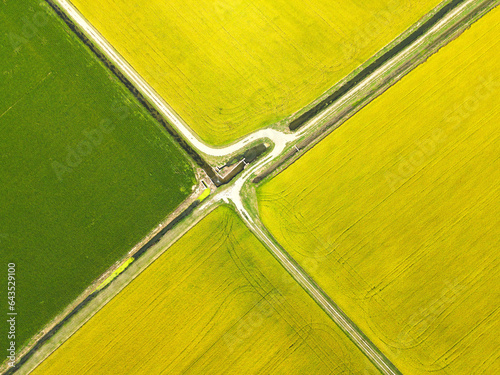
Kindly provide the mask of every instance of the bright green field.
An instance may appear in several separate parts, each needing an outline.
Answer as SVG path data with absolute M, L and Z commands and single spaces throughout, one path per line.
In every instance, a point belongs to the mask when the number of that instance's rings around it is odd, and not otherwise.
M 6 278 L 8 261 L 17 263 L 17 343 L 18 347 L 35 334 L 52 318 L 79 295 L 93 280 L 114 263 L 187 197 L 195 181 L 191 165 L 184 153 L 134 99 L 109 73 L 43 2 L 24 0 L 7 0 L 0 4 L 0 264 L 2 281 Z M 6 322 L 0 325 L 0 348 L 7 349 Z M 6 291 L 2 289 L 1 312 L 6 313 Z
M 499 125 L 500 103 L 500 8 L 496 8 L 323 140 L 288 168 L 259 189 L 259 204 L 263 222 L 277 239 L 403 374 L 442 375 L 500 374 L 500 185 L 500 138 Z
M 158 374 L 328 374 L 336 375 L 347 374 L 372 375 L 379 373 L 370 362 L 281 266 L 242 222 L 230 207 L 220 207 L 203 219 L 133 281 L 34 371 L 33 375 Z
M 141 75 L 172 107 L 204 141 L 217 145 L 229 143 L 249 133 L 282 120 L 309 104 L 398 36 L 441 2 L 441 0 L 340 0 L 336 1 L 326 0 L 206 0 L 148 0 L 71 0 L 78 9 Z

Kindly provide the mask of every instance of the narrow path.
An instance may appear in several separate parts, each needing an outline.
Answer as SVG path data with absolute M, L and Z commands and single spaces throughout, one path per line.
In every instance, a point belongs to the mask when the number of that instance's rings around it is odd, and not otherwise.
M 376 347 L 347 316 L 310 278 L 302 268 L 294 263 L 284 249 L 274 244 L 266 233 L 257 226 L 256 219 L 250 217 L 247 211 L 241 209 L 240 213 L 246 224 L 262 242 L 264 242 L 283 266 L 294 278 L 326 312 L 330 317 L 350 338 L 360 349 L 376 366 L 382 373 L 392 375 L 401 375 L 399 371 Z
M 244 184 L 251 175 L 263 165 L 267 164 L 268 159 L 273 160 L 274 155 L 267 155 L 269 156 L 247 170 L 232 186 L 222 190 L 213 199 L 229 203 L 231 201 L 236 207 L 239 214 L 249 229 L 263 242 L 282 265 L 294 278 L 324 310 L 331 318 L 350 338 L 358 347 L 377 367 L 383 374 L 390 375 L 401 375 L 399 371 L 375 346 L 332 300 L 325 294 L 307 273 L 290 258 L 286 251 L 276 244 L 265 231 L 260 228 L 260 219 L 251 215 L 245 208 L 243 204 L 241 190 Z M 286 144 L 282 144 L 280 148 L 274 148 L 273 153 L 279 155 L 283 150 Z
M 375 84 L 380 77 L 386 72 L 394 69 L 416 51 L 422 48 L 422 47 L 426 42 L 442 32 L 442 30 L 447 28 L 455 22 L 456 18 L 459 18 L 466 8 L 478 0 L 467 0 L 459 5 L 438 22 L 425 34 L 419 38 L 412 44 L 404 49 L 365 79 L 352 90 L 348 92 L 351 94 L 343 97 L 326 110 L 319 114 L 308 122 L 307 126 L 311 127 L 323 121 L 333 113 L 337 109 L 346 104 L 349 98 L 353 93 L 361 90 L 361 88 L 365 88 Z M 478 9 L 481 4 L 486 2 L 478 2 Z
M 409 55 L 419 48 L 430 38 L 444 28 L 468 6 L 476 0 L 467 0 L 450 12 L 426 33 L 409 46 L 405 48 L 386 63 L 357 85 L 347 92 L 344 96 L 296 132 L 289 134 L 272 129 L 262 129 L 248 135 L 233 144 L 223 147 L 213 147 L 200 140 L 184 121 L 165 101 L 129 64 L 93 26 L 83 16 L 68 0 L 54 0 L 75 22 L 87 35 L 131 81 L 158 109 L 173 125 L 192 146 L 200 152 L 206 155 L 221 157 L 231 155 L 243 149 L 252 142 L 262 139 L 270 139 L 273 143 L 292 142 L 297 140 L 309 131 L 326 117 L 378 80 L 380 76 L 392 69 Z
M 271 154 L 247 170 L 229 187 L 220 191 L 214 198 L 227 202 L 231 201 L 236 207 L 244 222 L 252 231 L 269 249 L 282 265 L 323 309 L 332 319 L 350 338 L 358 347 L 377 367 L 385 375 L 400 375 L 401 373 L 362 332 L 316 283 L 286 252 L 276 241 L 272 239 L 258 217 L 253 217 L 243 204 L 242 188 L 249 178 L 263 166 L 267 165 L 284 152 L 287 145 L 298 139 L 292 134 L 287 137 L 280 138 L 280 143 L 276 144 Z M 408 47 L 352 90 L 351 95 L 365 87 L 372 85 L 385 72 L 393 68 L 408 56 L 419 48 L 429 39 L 451 24 L 474 0 L 467 0 L 451 12 L 442 20 L 429 30 L 428 34 L 421 37 L 412 45 Z M 309 128 L 328 117 L 343 104 L 349 100 L 349 94 L 337 102 L 327 110 L 308 123 Z M 261 229 L 260 224 L 265 229 Z
M 223 147 L 213 147 L 200 140 L 184 121 L 165 101 L 130 65 L 111 45 L 83 16 L 68 0 L 54 0 L 73 20 L 87 35 L 130 80 L 158 109 L 176 128 L 191 145 L 200 152 L 212 156 L 228 156 L 243 149 L 249 144 L 260 139 L 270 139 L 275 143 L 280 142 L 280 139 L 286 134 L 272 129 L 263 129 L 249 135 L 233 144 Z M 301 133 L 296 133 L 295 138 L 299 137 Z

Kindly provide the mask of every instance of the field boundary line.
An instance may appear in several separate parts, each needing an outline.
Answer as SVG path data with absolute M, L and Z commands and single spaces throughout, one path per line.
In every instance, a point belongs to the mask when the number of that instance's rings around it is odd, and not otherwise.
M 90 42 L 96 45 L 100 53 L 105 55 L 112 63 L 116 65 L 126 78 L 133 84 L 137 91 L 141 93 L 149 99 L 154 107 L 169 121 L 189 144 L 200 152 L 208 156 L 216 156 L 224 157 L 234 153 L 240 151 L 246 147 L 253 141 L 264 138 L 269 137 L 268 134 L 273 134 L 265 129 L 258 131 L 251 136 L 245 137 L 228 146 L 218 147 L 211 146 L 202 141 L 198 136 L 176 112 L 172 108 L 116 50 L 100 33 L 81 13 L 69 0 L 44 0 L 60 8 L 60 12 L 70 19 L 81 31 Z
M 252 137 L 248 137 L 232 145 L 225 148 L 213 148 L 203 144 L 198 140 L 196 141 L 202 144 L 202 149 L 198 149 L 202 152 L 204 152 L 203 149 L 208 150 L 209 150 L 208 156 L 209 155 L 214 155 L 216 156 L 227 155 L 229 150 L 233 150 L 228 153 L 232 153 L 233 151 L 237 151 L 244 147 L 250 142 L 253 140 L 258 139 L 258 137 L 264 138 L 264 137 L 272 139 L 277 145 L 278 141 L 276 140 L 280 140 L 282 136 L 286 135 L 275 130 L 269 129 L 264 129 L 262 130 L 257 132 L 253 134 L 253 139 Z M 169 121 L 171 121 L 171 117 L 167 116 L 163 111 L 165 109 L 161 106 L 159 110 L 158 107 L 154 107 L 153 107 L 149 101 L 146 99 L 144 95 L 145 95 L 150 99 L 152 98 L 148 95 L 144 94 L 144 92 L 140 92 L 136 87 L 132 86 L 131 90 L 135 90 L 149 106 L 155 108 L 158 114 L 159 113 L 161 117 L 165 116 Z M 313 124 L 309 124 L 305 127 L 304 128 L 309 130 L 310 127 L 315 124 L 321 121 L 326 117 L 327 118 L 330 113 L 329 111 L 328 113 L 324 113 L 320 114 L 319 118 L 313 120 Z M 287 144 L 290 142 L 297 140 L 298 138 L 301 134 L 297 133 L 298 134 L 288 135 L 285 140 L 283 140 L 282 144 Z M 60 4 L 62 3 L 67 4 L 70 6 L 68 1 L 64 0 L 45 0 L 50 4 L 48 5 L 57 3 Z M 94 47 L 89 46 L 94 53 L 98 56 L 103 54 L 104 53 L 97 48 L 93 43 L 90 44 Z M 77 31 L 74 30 L 81 39 L 80 34 L 81 34 L 88 39 L 88 37 L 85 33 L 77 28 L 82 26 L 78 23 L 78 27 L 73 24 Z M 241 187 L 246 180 L 242 175 L 239 179 L 241 183 L 241 184 L 236 185 L 241 189 Z M 155 106 L 163 105 L 165 104 L 167 109 L 167 114 L 168 112 L 168 104 L 166 104 L 163 100 L 159 102 L 161 104 L 154 102 Z M 127 81 L 131 86 L 132 84 L 127 76 L 123 75 L 122 71 L 118 70 Z M 112 65 L 116 70 L 116 66 L 115 66 L 108 60 L 106 56 L 104 56 L 107 60 L 103 63 L 107 66 L 106 62 Z M 244 213 L 245 212 L 240 212 L 240 213 L 242 217 L 245 222 L 247 217 Z M 465 3 L 468 4 L 475 2 L 472 0 L 469 0 Z M 59 11 L 67 17 L 68 17 L 66 13 L 59 9 Z M 190 136 L 194 137 L 196 139 L 194 135 L 190 133 L 190 131 L 186 129 L 186 131 L 188 131 Z M 179 131 L 185 136 L 184 132 L 181 130 L 185 128 L 180 128 Z M 178 137 L 180 137 L 185 144 L 186 141 L 176 133 Z M 266 161 L 272 161 L 272 158 L 267 158 L 266 156 Z M 485 3 L 491 3 L 496 1 L 491 1 L 482 2 Z M 264 166 L 265 164 L 263 163 L 259 163 L 259 166 Z M 245 173 L 244 175 L 249 177 L 249 173 Z M 170 244 L 164 249 L 166 250 L 172 244 Z M 203 212 L 199 214 L 203 217 L 205 217 L 204 216 Z M 275 157 L 280 155 L 273 154 L 274 158 Z M 246 225 L 251 228 L 253 227 L 248 224 Z M 190 141 L 191 141 L 191 137 L 187 137 Z M 424 35 L 423 37 L 428 37 L 428 35 Z M 200 159 L 207 163 L 202 159 L 200 155 Z M 64 8 L 65 12 L 68 9 Z M 210 171 L 211 169 L 213 173 L 213 168 L 212 170 L 210 166 Z M 138 78 L 142 79 L 139 75 Z M 196 152 L 197 151 L 193 151 L 199 156 Z M 284 150 L 280 149 L 280 152 Z M 253 167 L 252 170 L 256 170 Z M 322 298 L 325 299 L 324 295 Z M 169 124 L 170 125 L 171 124 L 167 122 L 167 124 Z M 191 148 L 192 149 L 191 146 L 187 145 Z M 328 302 L 327 299 L 325 303 Z M 70 21 L 72 20 L 68 18 Z M 112 70 L 113 72 L 114 74 L 114 70 Z M 80 31 L 80 33 L 77 32 Z M 120 68 L 122 68 L 121 65 Z M 181 126 L 183 126 L 182 123 Z M 192 141 L 191 144 L 193 144 Z M 130 267 L 133 268 L 133 266 Z M 147 104 L 142 104 L 145 105 Z M 183 120 L 178 120 L 181 121 Z M 195 145 L 197 144 L 196 142 Z
M 344 95 L 361 81 L 367 77 L 417 40 L 421 36 L 426 34 L 431 28 L 451 11 L 467 0 L 445 0 L 440 3 L 420 20 L 415 23 L 367 60 L 367 61 L 357 68 L 343 80 L 341 84 L 337 84 L 329 90 L 330 94 L 324 94 L 308 105 L 304 107 L 309 109 L 299 111 L 296 117 L 289 124 L 290 131 L 298 129 L 321 112 L 325 108 L 333 103 Z
M 217 201 L 208 200 L 204 204 L 196 200 L 193 209 L 173 226 L 160 235 L 155 241 L 151 240 L 140 249 L 147 248 L 128 267 L 109 284 L 102 289 L 93 292 L 67 315 L 64 322 L 45 340 L 41 345 L 28 356 L 23 356 L 15 367 L 8 370 L 4 375 L 20 374 L 25 375 L 29 374 L 33 371 L 46 359 L 69 339 L 125 288 L 161 256 L 183 236 L 220 205 Z
M 240 200 L 239 204 L 235 202 L 236 208 L 246 225 L 269 250 L 275 258 L 296 281 L 325 312 L 346 335 L 384 375 L 401 375 L 401 373 L 395 366 L 371 341 L 324 291 L 318 285 L 288 253 L 272 235 L 262 223 L 259 218 L 253 217 L 242 205 Z
M 48 5 L 71 30 L 92 52 L 119 80 L 160 125 L 165 129 L 183 151 L 189 155 L 196 165 L 205 171 L 215 185 L 219 186 L 228 183 L 231 179 L 223 179 L 212 167 L 184 137 L 178 133 L 183 130 L 182 120 L 172 111 L 168 105 L 132 68 L 76 9 L 72 4 L 65 0 L 44 0 Z
M 410 52 L 416 56 L 412 59 L 404 55 L 402 61 L 389 61 L 395 68 L 389 69 L 382 65 L 380 74 L 373 73 L 371 77 L 366 78 L 369 82 L 374 81 L 373 75 L 383 76 L 371 85 L 365 83 L 366 88 L 364 92 L 358 93 L 350 102 L 342 98 L 325 109 L 309 122 L 320 126 L 303 140 L 298 142 L 285 154 L 281 158 L 257 175 L 253 180 L 256 185 L 265 180 L 273 178 L 291 165 L 322 140 L 343 124 L 372 101 L 382 94 L 417 67 L 426 62 L 428 58 L 435 54 L 443 47 L 457 38 L 475 22 L 498 5 L 498 0 L 485 0 L 475 5 L 473 0 L 469 0 L 462 5 L 467 13 L 457 21 L 452 22 L 437 35 L 423 35 L 420 40 L 420 45 L 424 44 L 422 48 Z M 364 82 L 360 82 L 353 90 L 357 89 Z M 407 48 L 412 48 L 412 44 Z

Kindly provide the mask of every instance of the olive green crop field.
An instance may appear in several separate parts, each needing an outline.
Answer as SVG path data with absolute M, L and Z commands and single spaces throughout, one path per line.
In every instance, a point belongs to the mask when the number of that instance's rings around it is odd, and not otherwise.
M 346 122 L 281 173 L 258 189 L 259 207 L 263 222 L 274 236 L 403 374 L 442 375 L 500 374 L 500 162 L 500 137 L 499 126 L 500 104 L 500 7 L 497 7 Z
M 21 346 L 88 287 L 92 281 L 123 256 L 189 195 L 196 181 L 191 163 L 184 153 L 127 90 L 110 73 L 45 3 L 34 0 L 7 0 L 0 3 L 0 263 L 3 279 L 7 274 L 7 263 L 16 263 L 17 347 Z M 6 322 L 0 324 L 0 347 L 7 348 Z M 7 312 L 7 298 L 2 296 L 0 306 L 2 313 Z
M 32 375 L 163 374 L 352 374 L 374 375 L 379 373 L 370 362 L 280 265 L 244 224 L 231 207 L 223 206 L 212 212 L 174 244 L 50 356 L 34 371 Z
M 280 121 L 311 103 L 438 5 L 441 0 L 373 0 L 365 1 L 343 0 L 338 1 L 322 0 L 210 0 L 206 1 L 186 0 L 100 0 L 71 0 L 73 4 L 85 17 L 186 122 L 197 135 L 208 143 L 219 145 L 229 143 L 247 134 Z

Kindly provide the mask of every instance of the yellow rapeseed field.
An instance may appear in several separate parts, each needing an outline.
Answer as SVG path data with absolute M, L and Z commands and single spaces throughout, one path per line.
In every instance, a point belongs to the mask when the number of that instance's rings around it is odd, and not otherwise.
M 201 138 L 212 144 L 224 144 L 264 126 L 285 118 L 311 102 L 439 4 L 440 0 L 372 0 L 368 1 L 290 0 L 211 0 L 205 1 L 183 0 L 100 0 L 71 0 L 75 5 L 117 50 L 175 110 Z
M 36 375 L 87 374 L 92 375 L 167 374 L 378 374 L 377 370 L 320 308 L 295 282 L 255 237 L 250 233 L 231 208 L 222 206 L 204 219 L 170 248 L 34 371 Z
M 456 39 L 330 135 L 283 172 L 259 189 L 260 214 L 274 236 L 404 374 L 468 375 L 500 373 L 500 278 L 499 270 L 500 228 L 500 9 L 496 8 Z

